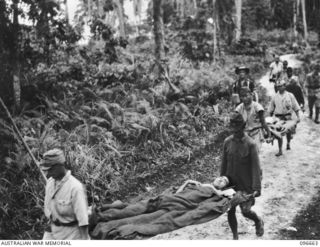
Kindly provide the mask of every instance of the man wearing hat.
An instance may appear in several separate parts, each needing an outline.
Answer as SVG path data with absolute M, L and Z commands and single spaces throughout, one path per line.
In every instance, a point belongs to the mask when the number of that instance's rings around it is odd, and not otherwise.
M 253 93 L 255 88 L 255 84 L 253 80 L 250 78 L 249 77 L 249 72 L 250 72 L 249 68 L 248 68 L 244 66 L 241 66 L 236 68 L 235 72 L 238 76 L 238 79 L 234 82 L 232 87 L 233 95 L 234 100 L 233 100 L 235 104 L 239 104 L 240 102 L 239 93 L 240 95 L 240 89 L 244 87 L 246 87 Z
M 234 82 L 233 87 L 233 92 L 239 94 L 242 87 L 246 87 L 250 89 L 251 92 L 253 92 L 255 88 L 255 86 L 254 81 L 250 78 L 249 77 L 249 72 L 250 72 L 249 68 L 248 68 L 244 66 L 241 66 L 236 68 L 235 73 L 238 75 L 238 79 Z
M 270 139 L 271 135 L 270 131 L 265 121 L 264 113 L 264 109 L 262 105 L 257 102 L 253 102 L 251 91 L 245 87 L 240 89 L 240 98 L 242 103 L 236 107 L 235 111 L 240 113 L 246 122 L 245 131 L 256 143 L 259 151 L 260 151 L 261 145 L 264 139 L 264 135 L 262 129 L 264 129 Z
M 85 190 L 82 184 L 76 178 L 72 176 L 70 171 L 65 168 L 66 159 L 62 150 L 58 149 L 53 149 L 44 153 L 40 166 L 46 175 L 48 179 L 46 187 L 44 209 L 46 217 L 50 220 L 50 231 L 45 232 L 43 239 L 48 240 L 84 240 L 89 239 L 88 228 L 88 205 Z
M 315 123 L 318 124 L 320 123 L 319 121 L 320 105 L 320 65 L 318 62 L 314 67 L 314 71 L 307 75 L 306 84 L 308 97 L 309 113 L 309 118 L 312 119 L 313 115 L 313 107 L 315 107 Z
M 235 190 L 241 192 L 248 200 L 240 204 L 242 214 L 247 218 L 254 221 L 256 229 L 256 235 L 261 237 L 264 233 L 264 224 L 262 219 L 251 209 L 255 202 L 254 198 L 260 196 L 261 192 L 261 179 L 262 173 L 259 160 L 257 146 L 252 138 L 251 138 L 244 132 L 246 124 L 241 114 L 237 112 L 233 112 L 230 117 L 230 129 L 233 134 L 225 139 L 223 147 L 223 153 L 220 171 L 220 176 L 227 176 L 231 185 L 235 186 Z M 233 234 L 233 239 L 238 239 L 238 231 L 236 213 L 236 207 L 232 207 L 228 212 L 228 221 Z
M 278 87 L 278 91 L 273 97 L 269 106 L 268 113 L 269 111 L 270 117 L 274 115 L 281 120 L 292 120 L 292 116 L 293 112 L 295 112 L 297 117 L 297 123 L 300 122 L 300 114 L 299 116 L 300 107 L 295 97 L 292 93 L 286 91 L 286 81 L 281 79 L 277 86 Z M 294 133 L 294 128 L 292 129 L 287 131 L 286 138 L 287 136 L 287 150 L 291 150 L 290 143 L 290 142 L 292 138 L 292 133 Z M 283 144 L 282 138 L 278 139 L 278 143 L 279 151 L 276 155 L 277 156 L 281 156 L 282 154 L 282 142 Z

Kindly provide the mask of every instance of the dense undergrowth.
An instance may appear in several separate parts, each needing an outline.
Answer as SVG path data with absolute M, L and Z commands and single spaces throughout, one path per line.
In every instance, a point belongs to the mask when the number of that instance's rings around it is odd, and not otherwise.
M 39 64 L 27 74 L 23 109 L 15 114 L 15 120 L 35 156 L 40 160 L 42 152 L 55 147 L 61 147 L 67 155 L 68 166 L 76 177 L 86 185 L 89 204 L 98 204 L 119 199 L 125 201 L 138 195 L 148 196 L 156 194 L 169 185 L 177 185 L 187 179 L 195 179 L 203 182 L 212 180 L 216 176 L 219 165 L 219 151 L 223 140 L 228 134 L 226 127 L 228 113 L 232 107 L 228 99 L 229 87 L 234 79 L 234 67 L 245 63 L 251 68 L 252 76 L 257 79 L 265 69 L 270 61 L 264 56 L 231 55 L 225 54 L 222 62 L 214 64 L 203 62 L 195 64 L 177 53 L 171 54 L 163 77 L 158 80 L 154 77 L 150 46 L 147 41 L 141 45 L 129 44 L 128 48 L 134 55 L 130 56 L 122 48 L 118 48 L 119 61 L 112 64 L 104 63 L 93 49 L 75 48 L 71 51 L 57 50 L 52 65 Z M 44 186 L 41 182 L 39 172 L 16 138 L 9 121 L 3 115 L 0 133 L 4 164 L 1 170 L 0 199 L 0 239 L 38 239 L 42 236 L 45 220 L 43 213 Z M 260 100 L 266 101 L 265 92 L 260 88 Z M 219 102 L 218 113 L 212 106 Z

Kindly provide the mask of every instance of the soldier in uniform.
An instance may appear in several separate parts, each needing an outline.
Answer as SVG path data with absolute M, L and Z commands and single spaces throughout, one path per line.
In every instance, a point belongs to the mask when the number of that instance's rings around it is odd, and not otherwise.
M 239 98 L 241 88 L 247 87 L 251 92 L 254 95 L 253 98 L 254 101 L 258 101 L 258 97 L 256 93 L 254 92 L 255 88 L 255 84 L 254 80 L 249 77 L 249 72 L 250 72 L 249 68 L 248 68 L 244 66 L 241 66 L 236 68 L 235 72 L 238 76 L 238 79 L 233 83 L 232 87 L 233 99 L 233 103 L 236 105 L 240 104 L 240 96 Z
M 45 195 L 44 208 L 45 214 L 50 221 L 50 228 L 45 231 L 43 238 L 45 240 L 86 240 L 90 239 L 88 231 L 89 218 L 88 211 L 88 206 L 85 188 L 82 183 L 72 176 L 70 171 L 65 168 L 66 160 L 63 151 L 59 149 L 53 149 L 44 153 L 40 166 L 48 178 Z
M 309 118 L 312 119 L 313 115 L 313 107 L 315 107 L 315 123 L 318 124 L 320 123 L 319 121 L 320 105 L 320 65 L 319 63 L 315 65 L 314 70 L 314 71 L 307 75 L 306 85 L 308 98 L 309 112 Z

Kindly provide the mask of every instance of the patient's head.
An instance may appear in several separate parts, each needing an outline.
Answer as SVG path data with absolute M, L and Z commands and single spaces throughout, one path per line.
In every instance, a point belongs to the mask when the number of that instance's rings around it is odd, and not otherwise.
M 218 177 L 214 180 L 213 185 L 214 187 L 218 189 L 222 189 L 226 187 L 229 183 L 229 179 L 225 176 L 220 176 L 222 177 Z

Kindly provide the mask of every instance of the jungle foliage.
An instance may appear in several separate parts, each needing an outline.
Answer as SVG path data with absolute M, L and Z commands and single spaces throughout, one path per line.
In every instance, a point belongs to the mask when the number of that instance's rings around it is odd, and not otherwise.
M 225 127 L 230 109 L 230 86 L 234 79 L 234 67 L 241 64 L 248 64 L 255 79 L 262 73 L 269 62 L 267 44 L 281 42 L 289 36 L 283 29 L 290 28 L 290 23 L 277 23 L 266 8 L 259 7 L 258 1 L 245 1 L 243 29 L 254 34 L 234 45 L 232 11 L 233 1 L 217 1 L 220 24 L 220 48 L 221 58 L 213 64 L 211 27 L 207 20 L 211 15 L 213 6 L 208 1 L 198 1 L 197 15 L 180 17 L 171 1 L 164 1 L 163 8 L 170 10 L 164 12 L 166 58 L 161 62 L 162 72 L 160 78 L 155 74 L 154 42 L 148 35 L 153 26 L 150 20 L 138 26 L 138 34 L 133 27 L 126 30 L 127 36 L 121 36 L 118 29 L 106 20 L 114 18 L 113 11 L 118 5 L 113 1 L 82 1 L 75 25 L 70 25 L 60 2 L 52 0 L 14 0 L 10 2 L 0 0 L 0 95 L 5 101 L 31 150 L 39 160 L 46 150 L 56 147 L 62 148 L 67 153 L 68 167 L 87 187 L 89 204 L 99 203 L 159 192 L 165 187 L 190 178 L 208 182 L 217 174 L 220 145 L 229 132 Z M 7 117 L 1 109 L 0 114 L 0 239 L 41 239 L 45 223 L 43 211 L 44 186 L 41 182 L 39 173 L 17 138 Z M 17 64 L 20 70 L 21 107 L 15 107 L 13 80 Z M 90 27 L 91 37 L 88 44 L 79 44 L 85 24 Z M 23 24 L 13 20 L 13 16 L 29 20 L 31 24 Z M 270 25 L 278 28 L 279 37 L 274 37 Z

